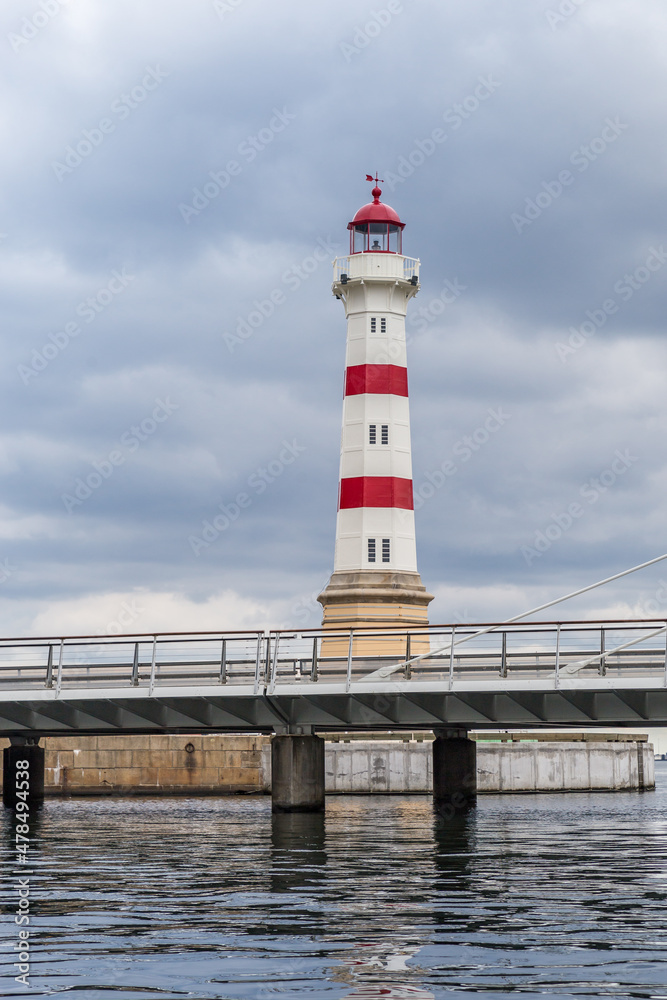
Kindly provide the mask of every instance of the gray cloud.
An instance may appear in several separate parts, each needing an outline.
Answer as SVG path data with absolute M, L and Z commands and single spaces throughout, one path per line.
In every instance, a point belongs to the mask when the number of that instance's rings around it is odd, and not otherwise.
M 193 606 L 211 608 L 211 628 L 225 611 L 288 618 L 306 604 L 315 625 L 313 597 L 332 564 L 345 329 L 343 311 L 330 294 L 330 258 L 346 249 L 346 222 L 367 197 L 362 175 L 378 167 L 386 197 L 406 221 L 405 251 L 421 257 L 423 284 L 408 323 L 415 485 L 428 484 L 447 460 L 457 467 L 417 510 L 420 570 L 437 595 L 431 620 L 508 614 L 660 553 L 664 541 L 664 304 L 667 267 L 639 271 L 664 238 L 664 48 L 667 14 L 647 1 L 589 0 L 561 22 L 556 2 L 442 4 L 404 0 L 390 17 L 372 18 L 384 5 L 241 2 L 229 10 L 212 2 L 65 5 L 33 34 L 26 24 L 41 7 L 10 1 L 0 14 L 3 161 L 0 168 L 2 394 L 0 554 L 14 569 L 0 581 L 4 632 L 35 629 L 70 606 L 86 628 L 108 593 L 111 620 L 120 593 L 176 594 L 187 628 Z M 70 512 L 62 501 L 167 397 L 178 407 L 140 443 Z M 566 609 L 569 615 L 637 605 L 661 567 Z M 188 539 L 246 492 L 252 502 L 196 556 Z M 295 439 L 305 450 L 259 493 L 248 482 Z M 627 450 L 637 457 L 593 503 L 580 492 Z M 533 560 L 521 554 L 575 503 L 584 511 Z M 489 410 L 511 415 L 480 444 Z M 441 299 L 446 280 L 465 287 L 452 303 Z M 247 603 L 208 604 L 226 591 Z

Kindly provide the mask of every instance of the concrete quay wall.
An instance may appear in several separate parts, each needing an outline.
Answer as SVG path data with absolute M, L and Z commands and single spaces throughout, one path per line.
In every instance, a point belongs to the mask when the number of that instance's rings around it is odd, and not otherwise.
M 495 743 L 477 744 L 477 793 L 629 790 L 655 787 L 654 747 L 647 742 L 563 742 L 554 743 L 538 742 Z
M 654 753 L 652 745 L 646 742 L 558 742 L 477 742 L 477 793 L 629 790 L 655 787 Z M 327 745 L 325 757 L 325 786 L 328 793 L 366 794 L 373 793 L 431 793 L 433 785 L 432 742 L 409 743 L 352 742 Z
M 191 795 L 251 793 L 267 792 L 261 749 L 269 743 L 268 736 L 177 735 L 153 735 L 148 736 L 79 736 L 42 738 L 41 743 L 45 749 L 45 795 L 137 795 L 148 794 Z M 9 740 L 2 740 L 2 747 L 8 745 Z
M 355 740 L 349 743 L 336 742 L 327 744 L 325 752 L 325 791 L 331 794 L 401 794 L 412 793 L 431 794 L 433 787 L 433 744 L 431 740 L 420 742 L 374 741 Z
M 115 736 L 45 738 L 45 795 L 214 795 L 247 793 L 268 794 L 271 790 L 270 738 L 266 736 L 228 735 L 166 736 Z M 654 753 L 652 745 L 644 741 L 598 741 L 518 742 L 477 742 L 477 793 L 629 790 L 655 787 Z M 430 739 L 406 742 L 374 739 L 327 743 L 325 751 L 325 786 L 327 794 L 431 794 L 433 786 L 432 744 Z

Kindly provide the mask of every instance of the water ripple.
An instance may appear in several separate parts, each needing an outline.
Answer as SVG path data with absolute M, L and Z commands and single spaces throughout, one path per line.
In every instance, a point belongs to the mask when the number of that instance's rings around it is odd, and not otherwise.
M 313 1000 L 476 997 L 496 1000 L 520 994 L 566 1000 L 595 997 L 663 1000 L 667 995 L 667 766 L 658 764 L 658 792 L 482 797 L 475 812 L 444 825 L 434 819 L 430 800 L 423 797 L 329 797 L 325 817 L 272 816 L 268 798 L 48 800 L 32 831 L 32 989 L 15 985 L 13 963 L 15 877 L 8 816 L 3 817 L 1 882 L 8 905 L 3 923 L 10 946 L 0 967 L 2 993 L 6 997 L 72 993 L 82 1000 L 205 1000 L 274 1000 L 279 995 Z

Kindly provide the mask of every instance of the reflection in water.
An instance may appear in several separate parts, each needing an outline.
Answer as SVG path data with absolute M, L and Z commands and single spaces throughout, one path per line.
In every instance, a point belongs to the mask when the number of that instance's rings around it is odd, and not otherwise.
M 326 870 L 327 856 L 324 849 L 325 843 L 325 816 L 321 814 L 284 814 L 276 813 L 271 815 L 271 843 L 272 847 L 271 886 L 273 892 L 280 893 L 319 883 L 322 871 Z
M 348 997 L 446 998 L 474 994 L 486 1000 L 521 993 L 558 998 L 657 998 L 667 993 L 667 764 L 659 765 L 657 793 L 482 796 L 475 811 L 443 821 L 427 797 L 330 797 L 325 816 L 272 814 L 268 797 L 168 799 L 49 800 L 33 826 L 31 900 L 34 917 L 33 995 L 73 990 L 81 1000 L 184 1000 L 275 1000 L 276 992 L 316 1000 L 337 1000 Z M 10 902 L 15 892 L 11 821 L 2 819 L 0 884 Z M 22 986 L 16 992 L 8 950 L 0 968 L 2 990 L 8 997 L 28 995 Z M 11 904 L 5 921 L 9 941 L 16 935 Z
M 477 811 L 471 810 L 462 815 L 458 814 L 448 823 L 443 822 L 441 817 L 435 813 L 433 825 L 433 866 L 436 884 L 441 892 L 454 891 L 460 896 L 473 890 L 473 858 L 476 833 Z M 436 923 L 441 923 L 440 914 L 436 912 L 433 917 Z

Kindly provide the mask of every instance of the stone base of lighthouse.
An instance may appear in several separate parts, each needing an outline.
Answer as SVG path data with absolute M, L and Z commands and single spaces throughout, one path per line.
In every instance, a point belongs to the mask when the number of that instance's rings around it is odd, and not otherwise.
M 419 573 L 375 570 L 339 571 L 333 573 L 327 586 L 317 599 L 323 606 L 323 630 L 339 632 L 338 636 L 322 637 L 320 657 L 347 657 L 349 650 L 349 630 L 354 629 L 353 656 L 373 656 L 384 655 L 405 657 L 408 653 L 413 656 L 429 651 L 427 606 L 434 599 L 422 583 Z

